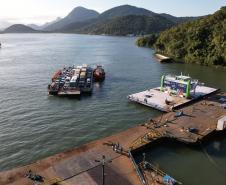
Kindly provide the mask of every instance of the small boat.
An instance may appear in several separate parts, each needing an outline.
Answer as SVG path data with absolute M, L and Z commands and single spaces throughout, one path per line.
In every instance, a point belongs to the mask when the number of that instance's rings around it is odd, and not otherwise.
M 93 77 L 94 75 L 94 80 L 97 81 L 103 81 L 105 78 L 105 72 L 102 66 L 101 65 L 97 65 L 97 66 L 94 70 Z
M 161 54 L 157 54 L 156 52 L 155 56 L 156 60 L 161 63 L 171 63 L 172 62 L 172 58 L 165 56 Z

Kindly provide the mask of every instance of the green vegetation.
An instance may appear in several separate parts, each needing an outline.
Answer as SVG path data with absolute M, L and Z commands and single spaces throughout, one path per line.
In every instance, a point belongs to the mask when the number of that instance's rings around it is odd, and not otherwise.
M 148 47 L 152 48 L 157 40 L 158 39 L 158 35 L 156 34 L 150 34 L 152 35 L 142 37 L 137 39 L 136 44 L 137 46 L 142 47 Z
M 93 34 L 97 34 L 118 35 L 129 35 L 127 34 L 140 35 L 150 33 L 159 33 L 159 32 L 167 29 L 175 25 L 174 23 L 170 21 L 163 17 L 157 15 L 150 17 L 142 15 L 127 15 L 129 16 L 117 17 L 109 20 L 99 21 L 98 22 L 82 28 L 77 29 L 73 30 L 76 32 Z
M 215 12 L 213 15 L 209 15 L 191 22 L 186 23 L 178 25 L 161 33 L 154 43 L 148 44 L 150 39 L 148 36 L 137 40 L 138 46 L 145 46 L 154 47 L 157 52 L 161 53 L 173 58 L 182 60 L 187 63 L 196 63 L 204 65 L 221 65 L 226 66 L 226 29 L 226 7 L 222 7 L 219 11 Z
M 41 26 L 30 24 L 33 29 L 41 30 L 47 32 L 75 33 L 87 34 L 108 35 L 127 36 L 125 35 L 132 36 L 143 35 L 153 33 L 158 33 L 180 23 L 186 22 L 192 20 L 197 19 L 197 17 L 177 17 L 167 14 L 160 14 L 150 11 L 149 10 L 128 5 L 124 5 L 112 8 L 100 14 L 93 10 L 87 9 L 83 7 L 77 7 L 72 10 L 67 16 L 63 18 L 59 18 L 49 23 L 47 23 Z M 14 28 L 10 28 L 10 30 L 6 29 L 6 32 L 19 32 L 17 33 L 29 32 L 23 29 Z
M 161 14 L 155 13 L 151 11 L 133 6 L 127 5 L 122 5 L 108 10 L 98 15 L 92 11 L 81 7 L 74 9 L 68 16 L 45 27 L 45 30 L 49 31 L 58 32 L 71 33 L 94 34 L 101 34 L 122 36 L 129 35 L 131 36 L 148 34 L 153 33 L 158 33 L 169 28 L 178 24 L 184 22 L 191 20 L 197 19 L 197 17 L 176 17 L 166 14 Z M 84 14 L 86 18 L 84 21 Z

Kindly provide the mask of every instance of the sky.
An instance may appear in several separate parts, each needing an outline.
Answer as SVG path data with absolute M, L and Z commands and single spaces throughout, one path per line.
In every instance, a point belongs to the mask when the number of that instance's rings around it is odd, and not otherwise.
M 91 9 L 93 9 L 101 13 L 102 12 L 113 7 L 126 4 L 133 5 L 139 7 L 145 8 L 157 13 L 168 13 L 175 16 L 197 16 L 209 14 L 213 13 L 221 7 L 226 5 L 226 0 L 0 0 L 0 22 L 7 24 L 8 22 L 13 23 L 20 23 L 27 24 L 34 23 L 39 25 L 55 19 L 58 17 L 63 17 L 67 15 L 71 10 L 77 6 L 82 6 Z

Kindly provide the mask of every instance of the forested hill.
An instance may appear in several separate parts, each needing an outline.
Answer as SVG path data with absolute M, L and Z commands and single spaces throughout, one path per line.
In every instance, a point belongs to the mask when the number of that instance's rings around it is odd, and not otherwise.
M 122 5 L 110 9 L 100 14 L 94 10 L 89 9 L 82 7 L 77 7 L 72 10 L 67 16 L 62 18 L 58 18 L 55 20 L 47 23 L 43 25 L 38 25 L 30 24 L 31 27 L 36 30 L 41 30 L 45 32 L 75 33 L 93 34 L 114 35 L 118 35 L 123 36 L 127 35 L 131 36 L 144 35 L 150 33 L 158 33 L 178 24 L 192 20 L 197 19 L 197 17 L 177 17 L 167 14 L 162 14 L 156 13 L 146 9 L 134 6 L 128 5 Z
M 196 20 L 176 26 L 165 31 L 160 34 L 156 40 L 153 36 L 139 39 L 137 43 L 142 46 L 149 44 L 150 47 L 152 44 L 156 51 L 167 55 L 173 58 L 177 59 L 181 59 L 187 63 L 197 63 L 205 65 L 222 65 L 226 66 L 226 7 L 222 7 L 220 10 L 211 15 L 206 16 L 197 20 Z
M 55 30 L 58 32 L 81 33 L 92 34 L 122 35 L 140 35 L 150 33 L 158 33 L 171 27 L 177 24 L 195 19 L 198 17 L 176 17 L 171 15 L 165 14 L 159 14 L 146 9 L 128 5 L 123 5 L 116 7 L 112 8 L 104 12 L 97 17 L 96 18 L 81 22 L 76 22 L 69 24 L 65 26 L 61 29 Z
M 109 35 L 124 35 L 133 34 L 137 35 L 151 33 L 159 33 L 159 32 L 171 27 L 176 24 L 172 22 L 163 17 L 156 15 L 151 17 L 142 15 L 127 15 L 129 16 L 117 17 L 113 19 L 112 19 L 97 21 L 94 23 L 86 25 L 81 26 L 81 23 L 76 29 L 76 25 L 68 27 L 69 29 L 66 31 L 71 32 L 81 33 L 92 34 L 104 34 L 102 33 Z
M 2 33 L 40 33 L 40 31 L 35 30 L 29 27 L 22 24 L 15 24 L 11 26 L 4 30 Z

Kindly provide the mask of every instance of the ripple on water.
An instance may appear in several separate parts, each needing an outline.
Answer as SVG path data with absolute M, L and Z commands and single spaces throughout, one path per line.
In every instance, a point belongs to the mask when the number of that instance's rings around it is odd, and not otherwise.
M 0 170 L 8 169 L 13 167 L 27 164 L 39 159 L 82 144 L 89 141 L 110 135 L 119 131 L 124 130 L 146 120 L 150 117 L 161 114 L 159 112 L 137 104 L 128 103 L 126 96 L 132 93 L 137 92 L 152 87 L 159 86 L 161 74 L 178 73 L 190 74 L 192 77 L 200 79 L 209 85 L 226 89 L 225 82 L 221 79 L 226 79 L 226 75 L 225 71 L 193 65 L 181 65 L 177 64 L 167 65 L 161 65 L 153 60 L 153 51 L 149 49 L 138 48 L 134 44 L 134 38 L 89 36 L 64 34 L 5 34 L 1 36 L 1 41 L 4 45 L 0 52 L 0 74 L 1 78 L 0 99 Z M 47 96 L 47 85 L 52 74 L 58 69 L 66 65 L 82 64 L 80 63 L 95 64 L 103 64 L 107 72 L 107 76 L 105 82 L 101 84 L 95 83 L 93 95 L 79 99 L 60 98 Z M 183 172 L 183 170 L 178 170 L 181 165 L 189 165 L 191 161 L 199 162 L 200 166 L 207 161 L 201 157 L 203 152 L 198 152 L 184 148 L 180 150 L 174 150 L 168 153 L 168 158 L 163 158 L 165 150 L 158 152 L 155 159 L 164 161 L 164 163 L 172 165 L 176 172 Z M 195 175 L 190 167 L 183 176 L 185 181 Z M 221 157 L 218 162 L 224 164 L 226 160 L 225 157 Z M 188 162 L 183 156 L 191 155 Z M 175 157 L 182 159 L 174 161 Z M 205 185 L 212 185 L 208 181 Z M 226 143 L 224 139 L 221 143 Z

